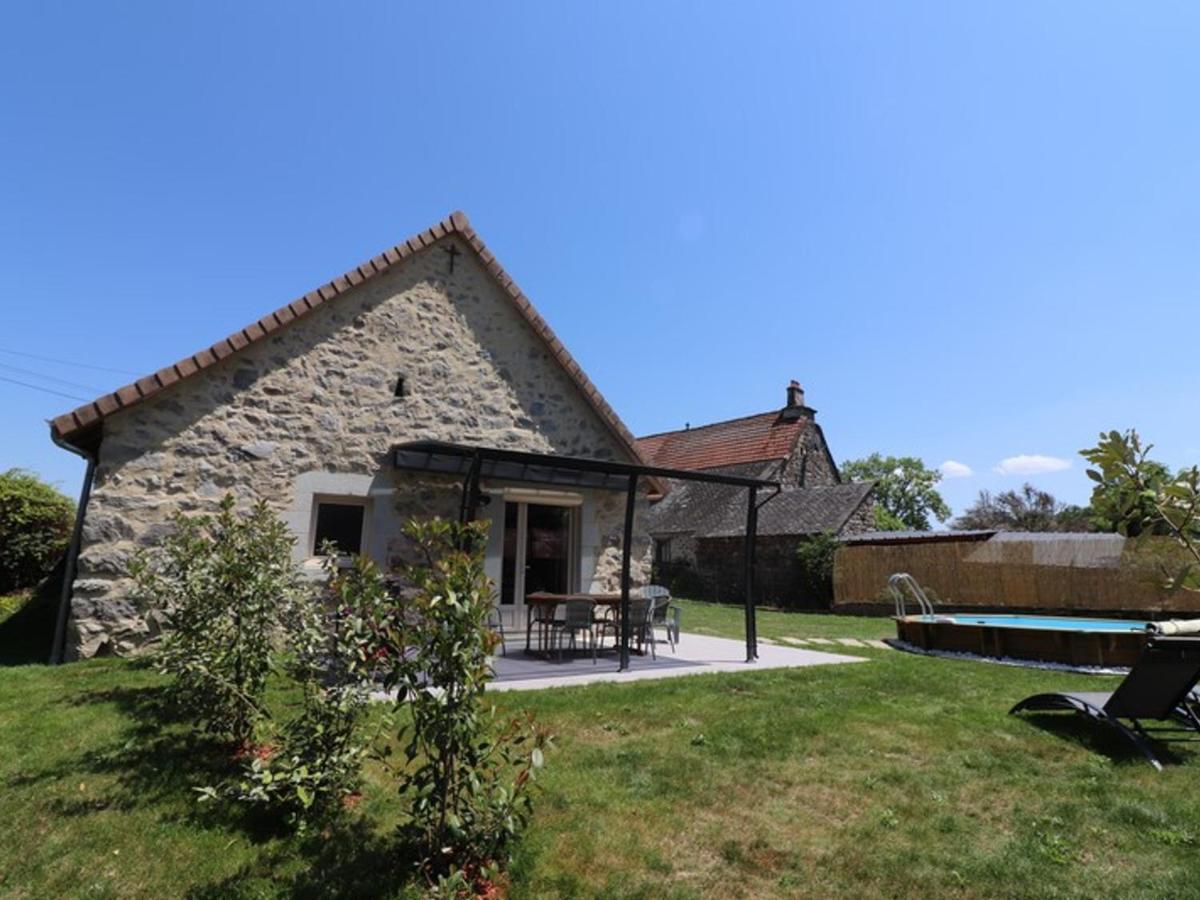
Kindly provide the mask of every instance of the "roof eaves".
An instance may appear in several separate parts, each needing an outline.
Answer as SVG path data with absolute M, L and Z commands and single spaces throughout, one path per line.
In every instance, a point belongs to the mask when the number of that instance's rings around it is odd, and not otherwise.
M 307 314 L 324 303 L 377 276 L 417 252 L 452 234 L 458 234 L 478 256 L 485 269 L 512 299 L 516 308 L 578 388 L 588 404 L 607 426 L 633 459 L 642 464 L 646 463 L 637 446 L 636 439 L 511 277 L 503 268 L 461 211 L 455 211 L 441 221 L 263 317 L 253 324 L 202 350 L 133 383 L 126 385 L 51 420 L 51 429 L 55 437 L 68 443 L 72 437 L 99 424 L 107 415 L 136 405 L 167 387 L 191 377 Z M 666 488 L 658 479 L 649 479 L 653 494 L 661 494 Z

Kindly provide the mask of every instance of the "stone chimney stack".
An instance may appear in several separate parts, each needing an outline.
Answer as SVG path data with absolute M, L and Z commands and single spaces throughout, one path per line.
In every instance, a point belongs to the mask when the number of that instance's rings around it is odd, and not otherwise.
M 804 407 L 805 403 L 805 398 L 804 391 L 799 382 L 793 379 L 790 382 L 787 389 L 787 408 Z
M 799 382 L 795 380 L 791 380 L 787 388 L 787 402 L 778 417 L 782 420 L 793 420 L 805 417 L 811 419 L 815 417 L 816 411 L 805 404 L 805 393 Z

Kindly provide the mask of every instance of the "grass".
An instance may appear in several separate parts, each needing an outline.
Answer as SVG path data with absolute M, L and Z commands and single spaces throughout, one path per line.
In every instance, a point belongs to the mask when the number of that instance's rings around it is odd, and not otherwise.
M 515 897 L 1063 897 L 1198 896 L 1194 860 L 1200 841 L 1200 809 L 1192 789 L 1200 760 L 1180 750 L 1181 762 L 1159 775 L 1119 744 L 1060 717 L 1018 718 L 1005 715 L 1014 700 L 1051 686 L 1106 688 L 1115 680 L 916 656 L 888 650 L 838 648 L 870 658 L 870 663 L 495 695 L 502 710 L 530 709 L 558 735 L 542 780 L 535 819 L 520 848 L 513 871 Z M 194 804 L 190 789 L 212 779 L 214 761 L 176 724 L 162 722 L 160 677 L 134 663 L 106 659 L 53 669 L 32 666 L 0 669 L 0 816 L 8 826 L 0 848 L 0 895 L 15 897 L 391 896 L 402 891 L 387 873 L 387 833 L 398 811 L 389 789 L 376 772 L 352 831 L 300 841 L 226 810 Z M 879 637 L 889 633 L 887 621 L 764 611 L 759 622 L 761 637 Z M 737 637 L 741 610 L 685 604 L 685 627 Z

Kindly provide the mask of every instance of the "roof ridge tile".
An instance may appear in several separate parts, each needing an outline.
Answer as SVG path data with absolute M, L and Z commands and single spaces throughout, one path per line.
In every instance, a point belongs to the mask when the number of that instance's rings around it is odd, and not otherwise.
M 64 440 L 102 420 L 105 416 L 130 407 L 176 383 L 183 381 L 297 320 L 324 303 L 373 278 L 442 238 L 457 234 L 475 253 L 482 266 L 514 301 L 514 305 L 535 333 L 576 384 L 584 398 L 635 460 L 644 461 L 635 438 L 546 322 L 476 232 L 465 213 L 457 209 L 438 223 L 372 257 L 317 288 L 265 315 L 245 328 L 153 374 L 121 387 L 52 420 L 51 429 L 55 436 Z M 657 491 L 663 487 L 656 480 L 652 480 Z

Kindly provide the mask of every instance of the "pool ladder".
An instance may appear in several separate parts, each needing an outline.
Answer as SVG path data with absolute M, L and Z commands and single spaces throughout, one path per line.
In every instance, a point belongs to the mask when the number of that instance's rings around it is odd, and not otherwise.
M 888 588 L 895 602 L 895 610 L 897 618 L 904 618 L 906 614 L 905 606 L 906 594 L 915 600 L 923 616 L 934 617 L 933 605 L 914 577 L 907 573 L 895 573 L 888 580 Z

